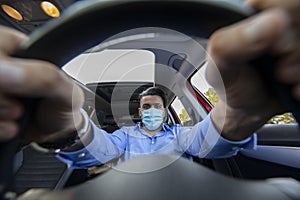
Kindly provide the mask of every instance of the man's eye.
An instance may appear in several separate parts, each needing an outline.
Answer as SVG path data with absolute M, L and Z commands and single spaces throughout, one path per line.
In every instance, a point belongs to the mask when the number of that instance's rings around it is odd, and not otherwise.
M 143 103 L 142 108 L 146 110 L 146 109 L 150 109 L 152 106 L 157 109 L 161 109 L 162 107 L 162 105 L 158 103 L 156 104 L 151 105 L 149 104 L 144 104 Z
M 159 109 L 163 108 L 162 107 L 162 105 L 160 104 L 154 104 L 154 108 Z
M 151 106 L 150 104 L 143 104 L 142 108 L 144 109 L 148 109 L 152 107 Z

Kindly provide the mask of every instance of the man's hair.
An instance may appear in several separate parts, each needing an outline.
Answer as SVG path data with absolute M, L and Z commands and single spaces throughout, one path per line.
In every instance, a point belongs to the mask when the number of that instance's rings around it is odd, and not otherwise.
M 160 96 L 163 102 L 163 107 L 166 107 L 166 97 L 164 91 L 158 87 L 151 87 L 145 90 L 141 93 L 140 93 L 139 97 L 139 101 L 141 101 L 141 100 L 144 96 L 148 96 L 155 95 Z

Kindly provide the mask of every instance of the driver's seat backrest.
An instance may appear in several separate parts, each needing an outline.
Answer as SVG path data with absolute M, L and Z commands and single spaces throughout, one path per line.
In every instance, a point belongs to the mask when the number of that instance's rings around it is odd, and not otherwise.
M 15 187 L 14 189 L 17 194 L 23 193 L 30 189 L 35 188 L 42 188 L 49 189 L 53 190 L 62 188 L 65 184 L 72 172 L 72 170 L 67 168 L 67 165 L 58 160 L 55 155 L 42 153 L 37 151 L 30 146 L 23 149 L 23 163 L 16 172 L 15 177 Z

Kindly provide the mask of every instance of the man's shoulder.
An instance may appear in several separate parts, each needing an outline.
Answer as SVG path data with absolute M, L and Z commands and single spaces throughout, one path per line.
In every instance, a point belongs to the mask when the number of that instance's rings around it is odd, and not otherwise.
M 126 131 L 130 131 L 134 130 L 139 129 L 139 125 L 137 124 L 135 125 L 130 125 L 122 126 L 120 129 L 121 131 L 126 132 Z
M 163 126 L 165 130 L 171 130 L 180 129 L 182 127 L 181 124 L 174 124 L 170 125 L 168 124 L 164 124 Z

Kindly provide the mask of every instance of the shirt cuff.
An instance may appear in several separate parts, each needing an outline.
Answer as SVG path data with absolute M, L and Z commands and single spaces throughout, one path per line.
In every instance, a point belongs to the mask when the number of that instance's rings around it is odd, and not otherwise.
M 56 156 L 58 159 L 67 164 L 69 168 L 74 168 L 72 169 L 81 168 L 79 169 L 85 168 L 89 168 L 89 167 L 101 164 L 98 160 L 94 158 L 94 157 L 89 150 L 89 149 L 93 149 L 95 147 L 99 146 L 97 140 L 93 139 L 90 143 L 83 148 L 76 151 L 69 152 L 63 151 L 58 152 Z M 95 132 L 95 125 L 91 122 L 92 127 L 93 131 L 92 130 L 93 138 L 95 138 Z
M 217 140 L 213 142 L 213 146 L 208 154 L 206 154 L 205 158 L 224 158 L 231 157 L 237 155 L 237 153 L 243 150 L 244 149 L 256 149 L 257 147 L 257 135 L 255 132 L 252 136 L 241 141 L 231 141 L 221 136 L 214 125 L 211 118 L 211 114 L 210 113 L 207 120 L 209 120 L 209 124 L 207 132 L 209 132 L 210 136 L 208 137 L 213 138 L 217 138 Z

